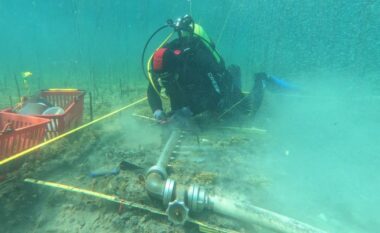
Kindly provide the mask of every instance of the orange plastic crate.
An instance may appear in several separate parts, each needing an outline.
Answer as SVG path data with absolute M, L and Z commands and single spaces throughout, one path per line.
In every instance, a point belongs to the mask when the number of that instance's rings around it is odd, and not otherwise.
M 54 106 L 58 106 L 64 109 L 64 113 L 56 115 L 35 115 L 42 118 L 50 119 L 50 122 L 47 128 L 47 132 L 46 136 L 48 140 L 70 130 L 80 125 L 82 121 L 83 117 L 84 105 L 84 99 L 85 91 L 81 90 L 69 89 L 68 90 L 62 89 L 54 89 L 52 90 L 43 90 L 40 92 L 40 96 L 45 99 Z
M 18 114 L 2 111 L 0 111 L 0 160 L 6 159 L 11 156 L 34 146 L 44 141 L 45 134 L 47 125 L 50 121 L 49 119 L 45 119 L 32 116 L 18 115 Z
M 39 96 L 42 98 L 47 100 L 52 105 L 60 107 L 64 109 L 64 114 L 48 115 L 31 115 L 33 116 L 41 118 L 49 119 L 50 121 L 47 126 L 46 131 L 46 139 L 49 140 L 80 125 L 82 121 L 83 117 L 84 105 L 84 99 L 85 91 L 81 90 L 71 89 L 51 89 L 40 91 Z M 13 111 L 10 109 L 3 110 L 7 112 L 11 112 Z

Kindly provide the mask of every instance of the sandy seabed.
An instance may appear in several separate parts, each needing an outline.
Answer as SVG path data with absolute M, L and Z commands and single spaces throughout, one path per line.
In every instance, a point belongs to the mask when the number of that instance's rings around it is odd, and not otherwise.
M 14 179 L 2 185 L 1 200 L 1 217 L 2 232 L 200 232 L 196 225 L 187 223 L 183 226 L 176 226 L 170 223 L 166 217 L 155 215 L 149 212 L 124 206 L 104 200 L 80 194 L 23 182 L 23 178 L 31 178 L 61 183 L 120 197 L 130 201 L 162 209 L 161 203 L 150 198 L 144 188 L 144 171 L 155 163 L 167 138 L 167 128 L 149 120 L 134 116 L 134 114 L 150 116 L 150 112 L 146 103 L 143 103 L 54 143 L 16 162 L 15 172 L 8 172 L 8 178 Z M 270 184 L 270 180 L 255 170 L 255 158 L 260 157 L 260 145 L 265 139 L 266 135 L 238 128 L 222 129 L 228 122 L 218 123 L 211 122 L 201 116 L 196 121 L 192 131 L 184 131 L 180 148 L 170 161 L 170 177 L 185 185 L 196 183 L 204 186 L 209 193 L 227 195 L 243 202 L 251 202 L 255 194 Z M 247 225 L 207 212 L 191 216 L 205 222 L 236 231 L 247 232 Z M 111 170 L 119 166 L 121 161 L 127 161 L 143 168 L 121 170 L 119 174 L 92 178 L 88 175 L 92 172 Z M 100 113 L 107 112 L 103 103 L 98 109 Z M 232 127 L 251 127 L 240 123 Z M 251 147 L 252 143 L 258 146 Z M 133 96 L 130 101 L 137 98 Z

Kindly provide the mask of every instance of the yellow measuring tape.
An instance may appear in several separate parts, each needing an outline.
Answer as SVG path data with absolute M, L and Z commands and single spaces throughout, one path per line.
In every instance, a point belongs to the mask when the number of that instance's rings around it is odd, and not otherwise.
M 76 91 L 80 91 L 78 89 L 74 88 L 62 88 L 64 89 L 60 88 L 51 88 L 47 90 L 50 91 L 58 91 L 67 92 Z
M 29 153 L 32 152 L 49 144 L 63 138 L 80 130 L 96 123 L 107 118 L 124 110 L 134 106 L 146 100 L 147 98 L 148 97 L 144 97 L 130 104 L 112 112 L 107 114 L 92 121 L 82 125 L 74 129 L 64 133 L 54 138 L 37 145 L 10 157 L 0 161 L 0 166 L 8 163 L 14 160 L 24 156 Z
M 52 182 L 39 180 L 35 179 L 28 178 L 23 180 L 26 182 L 50 187 L 51 187 L 60 189 L 73 192 L 79 193 L 95 197 L 111 201 L 117 203 L 122 204 L 127 206 L 144 210 L 158 215 L 167 216 L 166 213 L 159 209 L 151 207 L 141 204 L 123 199 L 119 197 L 89 190 L 84 189 L 68 185 Z M 188 221 L 199 226 L 199 231 L 207 233 L 238 233 L 235 231 L 221 228 L 213 225 L 189 218 Z

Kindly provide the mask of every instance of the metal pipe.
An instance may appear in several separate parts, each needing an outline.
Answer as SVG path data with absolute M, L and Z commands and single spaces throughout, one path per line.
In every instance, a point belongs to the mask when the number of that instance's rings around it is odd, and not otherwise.
M 173 131 L 164 147 L 156 164 L 149 169 L 146 176 L 146 189 L 149 195 L 156 198 L 161 199 L 165 207 L 167 206 L 166 214 L 168 214 L 169 220 L 176 224 L 183 224 L 188 218 L 188 211 L 199 212 L 209 209 L 215 212 L 238 220 L 250 224 L 256 224 L 275 231 L 285 233 L 324 233 L 326 232 L 309 225 L 279 214 L 251 205 L 239 204 L 227 199 L 216 196 L 210 196 L 203 188 L 198 185 L 193 184 L 187 188 L 181 185 L 176 185 L 175 181 L 167 177 L 166 167 L 170 156 L 174 149 L 178 141 L 180 135 L 180 131 Z
M 147 172 L 146 177 L 146 189 L 151 196 L 158 198 L 163 199 L 164 204 L 167 204 L 165 199 L 171 199 L 173 192 L 175 188 L 175 183 L 173 180 L 169 179 L 166 180 L 167 174 L 166 168 L 169 158 L 177 143 L 180 135 L 179 131 L 176 130 L 171 132 L 170 136 L 163 149 L 156 164 L 150 168 Z M 165 190 L 170 190 L 168 194 Z
M 170 156 L 176 145 L 180 136 L 180 132 L 177 130 L 175 130 L 171 132 L 171 133 L 168 140 L 163 149 L 156 164 L 149 169 L 147 173 L 148 177 L 150 173 L 155 172 L 160 174 L 163 179 L 167 179 L 167 174 L 166 167 L 169 160 Z
M 290 233 L 326 233 L 325 231 L 321 230 L 309 225 L 296 220 L 252 205 L 248 205 L 235 203 L 231 200 L 215 196 L 209 196 L 209 199 L 212 210 L 217 213 L 234 218 L 241 221 L 252 224 L 256 224 L 269 229 L 273 230 L 277 232 Z
M 180 134 L 180 132 L 176 130 L 174 130 L 170 135 L 170 136 L 167 142 L 164 147 L 162 152 L 156 164 L 156 166 L 160 167 L 165 170 L 170 156 L 178 141 Z
M 163 198 L 164 189 L 165 185 L 165 180 L 163 180 L 160 174 L 153 172 L 148 175 L 146 179 L 146 190 L 149 192 L 147 193 L 153 197 L 161 199 Z

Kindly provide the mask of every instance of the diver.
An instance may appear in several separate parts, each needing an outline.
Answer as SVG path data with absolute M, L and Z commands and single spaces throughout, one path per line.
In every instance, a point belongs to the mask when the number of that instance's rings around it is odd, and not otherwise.
M 168 21 L 168 25 L 174 28 L 174 31 L 178 33 L 178 38 L 174 39 L 169 42 L 165 43 L 155 51 L 148 63 L 149 85 L 147 91 L 148 101 L 154 117 L 158 122 L 165 122 L 172 120 L 178 120 L 187 119 L 198 114 L 208 111 L 219 118 L 227 114 L 232 115 L 241 113 L 254 115 L 261 104 L 263 97 L 265 82 L 271 78 L 264 73 L 259 73 L 255 75 L 255 83 L 250 94 L 243 94 L 241 90 L 241 74 L 240 67 L 233 65 L 226 68 L 223 59 L 217 51 L 213 42 L 201 26 L 195 23 L 190 16 L 186 15 L 175 22 Z M 164 94 L 169 99 L 171 111 L 165 114 L 161 98 Z

